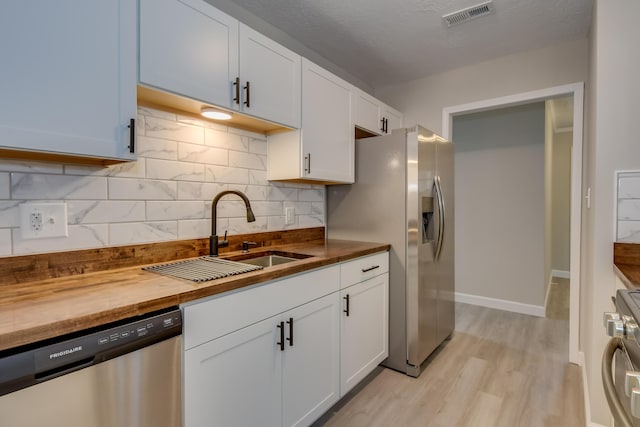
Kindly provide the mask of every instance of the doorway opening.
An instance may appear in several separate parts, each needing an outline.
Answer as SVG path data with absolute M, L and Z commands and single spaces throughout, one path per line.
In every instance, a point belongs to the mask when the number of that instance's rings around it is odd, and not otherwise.
M 443 109 L 443 137 L 452 140 L 453 118 L 460 115 L 493 110 L 500 108 L 513 107 L 551 99 L 567 97 L 573 99 L 573 105 L 570 162 L 570 193 L 569 202 L 571 215 L 569 221 L 569 286 L 570 290 L 569 303 L 569 361 L 579 365 L 578 341 L 579 337 L 580 265 L 581 218 L 582 214 L 582 142 L 584 83 L 576 83 L 568 85 L 560 86 L 551 88 L 449 107 Z M 545 265 L 551 261 L 546 259 L 549 255 L 545 250 Z M 545 235 L 550 235 L 549 230 L 545 229 Z

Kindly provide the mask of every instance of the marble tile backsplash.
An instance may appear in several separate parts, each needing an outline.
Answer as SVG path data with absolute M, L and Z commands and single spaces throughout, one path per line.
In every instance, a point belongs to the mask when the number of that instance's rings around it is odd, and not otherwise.
M 617 214 L 616 241 L 621 242 L 640 243 L 640 171 L 628 171 L 617 173 Z
M 324 226 L 325 188 L 320 185 L 294 184 L 267 181 L 267 139 L 262 135 L 141 106 L 138 110 L 138 161 L 100 167 L 0 159 L 0 256 L 8 256 L 209 237 L 211 229 L 211 201 L 219 191 L 230 189 L 243 191 L 250 199 L 256 218 L 254 223 L 246 223 L 244 204 L 234 196 L 227 196 L 219 202 L 217 229 L 221 235 L 226 229 L 230 235 L 288 229 Z M 67 204 L 68 238 L 23 239 L 20 231 L 19 205 L 25 202 L 54 202 L 63 201 Z M 287 206 L 295 208 L 295 224 L 285 225 L 284 210 Z

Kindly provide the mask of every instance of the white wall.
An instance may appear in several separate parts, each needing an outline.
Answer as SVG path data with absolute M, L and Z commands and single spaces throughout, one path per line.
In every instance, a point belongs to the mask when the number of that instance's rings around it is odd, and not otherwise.
M 455 164 L 456 291 L 465 294 L 528 304 L 542 307 L 544 303 L 544 230 L 545 222 L 544 179 L 545 153 L 544 136 L 545 114 L 544 101 L 532 104 L 459 116 L 453 119 L 453 139 L 456 145 Z
M 571 150 L 573 135 L 571 130 L 566 132 L 554 132 L 551 144 L 551 219 L 551 269 L 568 272 L 570 268 L 570 218 L 571 166 Z
M 211 232 L 211 200 L 218 192 L 228 189 L 242 190 L 250 199 L 256 218 L 255 222 L 247 224 L 244 204 L 236 196 L 227 196 L 219 202 L 217 230 L 221 236 L 227 228 L 229 235 L 320 226 L 324 226 L 324 186 L 273 183 L 266 180 L 267 154 L 266 138 L 262 135 L 226 127 L 215 123 L 147 108 L 138 108 L 138 161 L 103 168 L 57 163 L 0 160 L 0 256 L 7 256 L 208 237 Z M 68 237 L 31 240 L 22 239 L 19 227 L 19 204 L 28 201 L 64 201 L 68 208 Z M 285 206 L 295 207 L 295 224 L 285 226 L 283 212 Z
M 375 93 L 377 97 L 403 112 L 405 125 L 420 124 L 438 133 L 442 134 L 442 108 L 458 105 L 582 81 L 587 81 L 587 39 L 510 55 L 460 68 L 447 72 L 419 79 L 408 83 L 377 88 Z
M 588 160 L 586 171 L 588 184 L 592 189 L 591 209 L 586 212 L 587 245 L 583 265 L 585 276 L 581 316 L 582 348 L 585 354 L 587 375 L 590 390 L 592 421 L 609 426 L 609 414 L 602 389 L 600 377 L 600 358 L 607 339 L 602 326 L 602 313 L 613 309 L 610 297 L 615 293 L 616 284 L 612 267 L 615 220 L 614 216 L 615 196 L 615 171 L 640 169 L 640 147 L 637 124 L 640 113 L 640 57 L 637 53 L 637 42 L 640 38 L 640 27 L 637 23 L 637 17 L 640 13 L 640 2 L 633 0 L 604 1 L 598 0 L 595 5 L 590 47 L 591 63 L 590 68 L 591 76 L 587 90 L 588 98 L 588 132 L 587 136 Z

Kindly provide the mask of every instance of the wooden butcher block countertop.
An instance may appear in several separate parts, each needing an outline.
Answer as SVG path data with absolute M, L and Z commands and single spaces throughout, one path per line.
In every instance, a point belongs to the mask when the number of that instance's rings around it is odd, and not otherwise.
M 389 249 L 389 244 L 334 240 L 315 240 L 306 242 L 267 246 L 251 249 L 251 253 L 279 251 L 306 255 L 310 257 L 288 263 L 230 277 L 198 283 L 166 276 L 141 270 L 142 265 L 21 283 L 0 285 L 0 350 L 24 345 L 116 321 L 232 290 L 302 272 Z M 221 258 L 230 258 L 239 255 L 240 251 L 221 254 Z
M 614 243 L 614 271 L 628 289 L 640 289 L 640 244 L 628 243 Z

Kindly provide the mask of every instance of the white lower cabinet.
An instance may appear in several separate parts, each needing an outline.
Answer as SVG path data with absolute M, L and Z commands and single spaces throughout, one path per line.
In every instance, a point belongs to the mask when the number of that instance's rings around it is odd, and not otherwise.
M 355 284 L 341 291 L 341 296 L 343 308 L 341 315 L 341 349 L 340 356 L 341 376 L 340 385 L 341 397 L 368 375 L 374 368 L 388 356 L 388 272 L 371 279 Z
M 285 341 L 285 350 L 281 351 L 282 363 L 283 426 L 308 426 L 339 400 L 339 298 L 336 292 L 292 310 L 284 315 Z M 293 331 L 293 346 L 289 340 L 291 333 L 290 327 Z
M 184 355 L 184 427 L 210 426 L 280 426 L 282 399 L 282 358 L 279 351 L 274 350 L 279 336 L 276 326 L 278 319 L 270 318 L 188 350 Z
M 183 376 L 184 427 L 219 426 L 308 426 L 335 404 L 343 394 L 368 374 L 387 355 L 388 309 L 388 256 L 387 252 L 335 265 L 184 305 L 184 340 Z M 344 312 L 347 293 L 349 297 L 350 311 L 348 318 Z M 362 272 L 375 262 L 377 272 Z
M 339 398 L 339 298 L 336 292 L 186 351 L 184 363 L 185 399 L 185 426 L 305 426 L 310 424 L 334 404 Z

